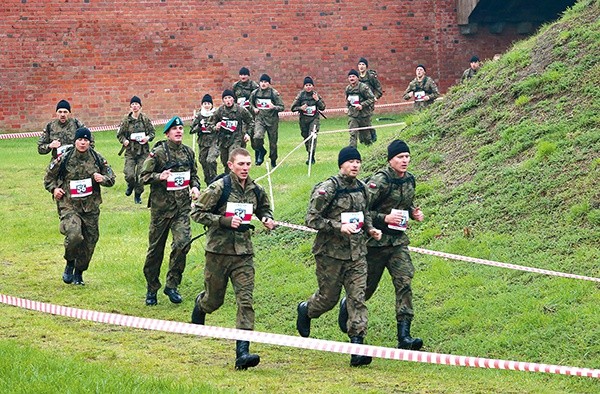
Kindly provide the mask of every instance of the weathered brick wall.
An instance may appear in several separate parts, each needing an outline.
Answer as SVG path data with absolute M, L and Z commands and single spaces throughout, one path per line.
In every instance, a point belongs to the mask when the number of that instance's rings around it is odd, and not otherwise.
M 118 123 L 128 108 L 129 99 L 133 94 L 142 97 L 145 112 L 153 119 L 169 118 L 173 115 L 189 116 L 207 91 L 214 96 L 216 105 L 220 104 L 221 92 L 235 81 L 240 67 L 249 66 L 253 80 L 265 71 L 273 78 L 272 85 L 281 92 L 287 109 L 301 87 L 304 76 L 311 75 L 329 107 L 342 107 L 347 73 L 362 55 L 379 74 L 385 91 L 381 103 L 398 102 L 418 63 L 424 63 L 443 91 L 456 82 L 473 53 L 485 59 L 503 51 L 519 36 L 509 29 L 500 35 L 492 35 L 484 30 L 473 36 L 461 36 L 456 20 L 456 0 L 363 1 L 269 0 L 217 0 L 213 1 L 149 0 L 127 2 L 103 0 L 4 0 L 0 8 L 0 37 L 2 44 L 0 59 L 0 130 L 39 130 L 54 114 L 56 102 L 64 98 L 71 102 L 74 115 L 90 126 Z

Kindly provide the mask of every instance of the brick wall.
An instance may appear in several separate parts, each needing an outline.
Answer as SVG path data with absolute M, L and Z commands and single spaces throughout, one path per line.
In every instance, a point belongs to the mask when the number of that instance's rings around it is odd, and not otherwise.
M 346 75 L 362 55 L 368 59 L 370 67 L 378 71 L 385 91 L 381 103 L 398 102 L 409 81 L 413 78 L 415 65 L 422 62 L 443 91 L 458 80 L 473 53 L 485 59 L 504 51 L 518 36 L 514 30 L 507 29 L 500 35 L 493 35 L 484 30 L 473 36 L 461 36 L 456 20 L 456 0 L 364 1 L 334 0 L 330 1 L 302 0 L 146 0 L 129 2 L 101 0 L 4 0 L 0 8 L 0 38 L 3 46 L 0 58 L 0 130 L 40 130 L 54 115 L 56 102 L 64 98 L 71 102 L 74 115 L 91 127 L 117 123 L 127 111 L 130 97 L 135 94 L 142 98 L 144 111 L 153 119 L 169 118 L 174 115 L 189 116 L 204 93 L 212 93 L 216 105 L 220 104 L 221 92 L 235 81 L 240 67 L 248 66 L 255 81 L 263 71 L 272 76 L 272 86 L 279 90 L 288 109 L 296 93 L 301 89 L 304 76 L 311 75 L 319 92 L 330 108 L 343 106 L 343 90 L 347 83 Z

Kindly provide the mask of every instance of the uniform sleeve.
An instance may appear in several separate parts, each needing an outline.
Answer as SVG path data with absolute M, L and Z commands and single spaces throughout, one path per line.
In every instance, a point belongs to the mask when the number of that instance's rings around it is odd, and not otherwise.
M 414 92 L 414 80 L 410 82 L 409 82 L 408 86 L 404 92 L 403 97 L 405 100 L 409 100 L 411 98 L 409 94 L 410 92 Z
M 225 218 L 223 215 L 212 213 L 222 193 L 223 183 L 220 179 L 220 181 L 214 182 L 201 192 L 199 197 L 194 204 L 192 208 L 191 215 L 192 220 L 209 227 L 221 225 L 221 218 Z
M 429 91 L 432 92 L 427 95 L 430 97 L 430 101 L 432 101 L 439 97 L 439 92 L 438 88 L 436 84 L 432 78 L 428 78 Z
M 191 148 L 187 147 L 186 148 L 187 150 L 189 155 L 191 155 L 192 159 L 192 164 L 190 170 L 190 187 L 195 187 L 199 189 L 200 189 L 200 180 L 197 174 L 197 162 L 195 156 L 195 154 Z
M 325 210 L 328 208 L 335 196 L 335 186 L 333 180 L 327 180 L 320 186 L 315 189 L 310 199 L 305 220 L 306 225 L 317 230 L 322 230 L 329 231 L 336 230 L 341 231 L 341 223 L 342 222 L 324 217 Z
M 102 163 L 103 161 L 103 167 L 104 167 L 100 172 L 104 177 L 104 179 L 100 184 L 105 187 L 111 187 L 115 184 L 116 178 L 116 176 L 114 172 L 108 163 L 102 156 L 98 154 L 100 159 Z
M 148 137 L 148 142 L 153 141 L 155 137 L 156 133 L 155 128 L 152 124 L 152 123 L 150 119 L 146 117 L 145 120 L 146 124 L 145 129 L 146 127 L 146 133 Z
M 60 165 L 62 155 L 57 158 L 52 160 L 48 167 L 47 167 L 44 179 L 44 187 L 48 192 L 53 193 L 55 188 L 60 187 L 58 179 L 58 176 Z
M 244 124 L 245 125 L 244 132 L 249 135 L 252 136 L 254 132 L 254 118 L 246 108 L 240 107 L 241 117 Z
M 274 93 L 273 102 L 274 106 L 273 111 L 277 112 L 278 113 L 284 111 L 284 103 L 278 91 L 274 89 L 273 88 Z
M 302 92 L 300 92 L 295 98 L 290 108 L 291 111 L 295 112 L 299 112 L 300 110 L 301 105 L 300 101 L 302 94 Z
M 249 100 L 250 107 L 252 110 L 253 112 L 256 108 L 255 103 L 256 99 L 256 95 L 258 91 L 258 88 L 257 88 L 252 91 L 248 100 Z
M 381 212 L 375 209 L 376 207 L 373 206 L 381 197 L 387 190 L 389 186 L 385 178 L 385 176 L 379 173 L 375 173 L 377 174 L 373 175 L 366 186 L 367 193 L 369 198 L 368 200 L 369 208 L 370 215 L 374 225 L 379 228 L 382 228 L 386 225 L 385 220 L 385 216 L 390 212 Z
M 157 160 L 156 154 L 156 150 L 153 149 L 143 163 L 142 167 L 141 178 L 144 184 L 154 184 L 164 182 L 160 180 L 160 172 L 156 172 Z
M 198 112 L 194 118 L 190 128 L 190 134 L 194 134 L 198 133 L 201 124 L 201 120 L 202 118 L 200 112 Z
M 259 195 L 259 201 L 257 201 L 256 215 L 261 221 L 264 217 L 268 218 L 273 219 L 273 214 L 267 194 L 264 189 L 257 184 L 254 186 L 260 190 Z
M 360 92 L 364 100 L 360 103 L 363 107 L 373 105 L 375 102 L 375 97 L 373 93 L 369 87 L 365 84 L 362 84 L 364 85 L 360 87 Z
M 127 135 L 126 119 L 123 119 L 119 125 L 118 130 L 117 128 L 117 133 L 116 137 L 122 145 L 127 138 L 126 133 Z
M 42 132 L 42 134 L 39 139 L 38 142 L 38 153 L 41 154 L 46 154 L 50 153 L 52 149 L 47 146 L 51 143 L 50 138 L 50 123 L 48 123 Z
M 383 93 L 382 87 L 380 82 L 375 71 L 373 71 L 370 74 L 371 79 L 370 77 L 371 84 L 373 88 L 373 92 L 374 96 L 378 99 L 382 97 Z
M 317 108 L 321 111 L 325 110 L 326 106 L 325 102 L 324 101 L 321 96 L 317 94 L 317 95 L 319 99 L 316 103 Z

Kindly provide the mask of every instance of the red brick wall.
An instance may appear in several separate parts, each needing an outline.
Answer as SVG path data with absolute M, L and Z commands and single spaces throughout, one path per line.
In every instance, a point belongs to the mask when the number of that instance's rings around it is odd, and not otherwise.
M 473 53 L 485 59 L 504 51 L 519 35 L 509 30 L 500 35 L 491 35 L 484 28 L 475 36 L 461 36 L 456 20 L 456 0 L 365 1 L 267 0 L 216 0 L 212 1 L 150 0 L 128 2 L 101 0 L 4 0 L 0 6 L 0 38 L 3 46 L 0 57 L 0 130 L 39 130 L 53 117 L 56 103 L 64 98 L 71 102 L 74 115 L 91 127 L 117 123 L 127 110 L 130 97 L 135 94 L 142 98 L 145 112 L 153 119 L 169 118 L 174 115 L 189 116 L 207 91 L 214 96 L 216 105 L 220 104 L 221 91 L 235 82 L 240 66 L 248 66 L 255 81 L 263 71 L 272 77 L 272 86 L 280 91 L 287 108 L 301 87 L 304 76 L 310 75 L 330 108 L 343 106 L 343 90 L 347 83 L 347 73 L 362 55 L 368 59 L 370 67 L 378 71 L 385 91 L 381 103 L 398 102 L 403 91 L 412 77 L 416 63 L 423 63 L 443 91 L 456 82 Z

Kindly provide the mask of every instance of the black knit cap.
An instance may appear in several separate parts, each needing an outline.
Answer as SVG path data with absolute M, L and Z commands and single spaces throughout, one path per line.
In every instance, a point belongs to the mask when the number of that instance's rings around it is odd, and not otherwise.
M 388 147 L 388 161 L 400 153 L 410 153 L 410 150 L 407 144 L 402 140 L 394 140 Z
M 245 75 L 250 76 L 250 72 L 248 68 L 246 67 L 242 67 L 239 71 L 239 75 Z
M 361 57 L 358 62 L 359 63 L 364 63 L 367 67 L 368 69 L 368 62 L 366 58 L 362 57 Z
M 222 98 L 229 96 L 233 97 L 235 100 L 235 95 L 233 91 L 230 89 L 225 89 L 222 94 Z
M 352 75 L 356 75 L 354 76 L 359 77 L 359 75 L 358 71 L 354 70 L 356 69 L 352 69 L 348 72 L 348 76 Z
M 130 100 L 130 105 L 134 103 L 138 103 L 141 106 L 142 105 L 141 100 L 138 96 L 133 96 Z
M 267 74 L 262 74 L 260 77 L 259 81 L 265 81 L 271 83 L 271 77 Z
M 61 100 L 57 103 L 56 110 L 57 111 L 60 109 L 65 109 L 71 112 L 71 107 L 69 102 L 65 100 Z
M 348 146 L 340 150 L 338 157 L 338 167 L 341 167 L 344 162 L 355 159 L 362 160 L 361 156 L 359 152 L 356 148 L 351 146 Z
M 476 56 L 472 56 L 470 60 L 471 63 L 475 62 L 479 62 L 481 60 Z
M 415 67 L 418 68 L 420 67 L 423 68 L 424 71 L 426 71 L 426 67 L 422 64 L 419 64 Z
M 213 104 L 213 100 L 211 95 L 209 94 L 205 94 L 202 99 L 201 103 L 208 102 L 212 104 Z
M 304 78 L 303 85 L 310 84 L 314 85 L 314 81 L 313 80 L 310 76 L 307 76 Z
M 75 140 L 79 139 L 80 138 L 84 138 L 88 140 L 89 141 L 91 141 L 91 133 L 89 129 L 85 127 L 83 127 L 78 129 L 77 128 L 75 135 Z

